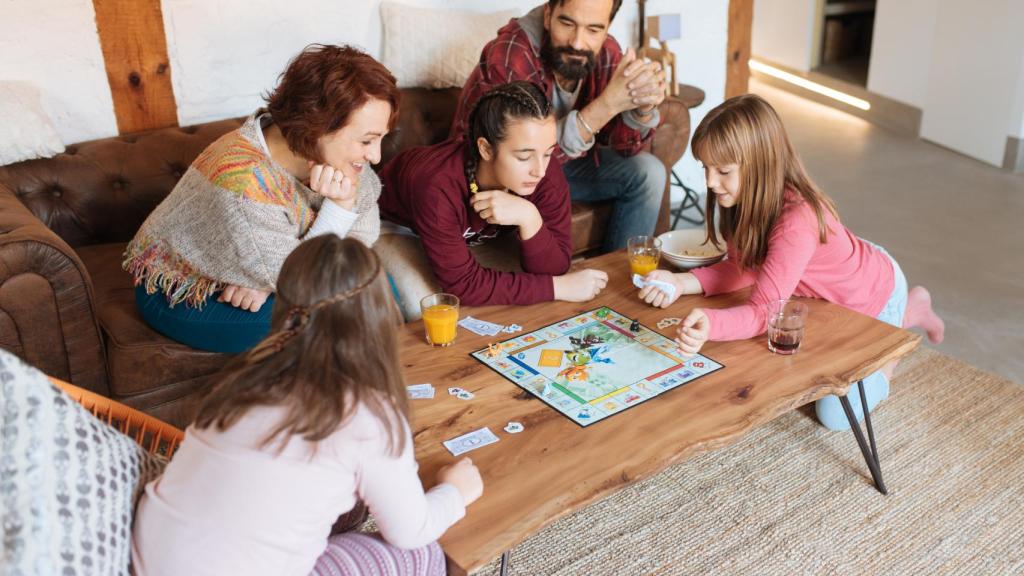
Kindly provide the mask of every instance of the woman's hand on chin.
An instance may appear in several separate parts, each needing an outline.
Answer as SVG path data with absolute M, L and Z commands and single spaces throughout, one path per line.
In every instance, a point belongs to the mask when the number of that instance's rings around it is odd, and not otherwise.
M 358 177 L 352 169 L 336 168 L 326 164 L 315 164 L 311 163 L 309 188 L 336 203 L 341 207 L 351 211 L 354 207 L 358 196 Z

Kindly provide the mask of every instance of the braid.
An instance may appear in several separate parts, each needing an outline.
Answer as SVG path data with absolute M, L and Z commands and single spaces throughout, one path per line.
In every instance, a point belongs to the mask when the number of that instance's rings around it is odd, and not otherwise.
M 358 294 L 374 283 L 381 271 L 381 262 L 375 253 L 371 252 L 373 259 L 374 267 L 370 275 L 363 281 L 354 287 L 336 294 L 307 306 L 293 306 L 287 313 L 282 329 L 270 335 L 251 349 L 246 356 L 246 363 L 251 364 L 260 362 L 282 350 L 285 344 L 305 329 L 312 314 L 318 310 L 350 298 Z
M 480 97 L 470 113 L 467 124 L 464 172 L 471 191 L 476 192 L 476 173 L 480 158 L 476 142 L 481 137 L 494 145 L 504 140 L 507 121 L 514 118 L 524 118 L 545 119 L 552 113 L 552 105 L 541 89 L 536 85 L 526 81 L 514 81 L 493 88 Z

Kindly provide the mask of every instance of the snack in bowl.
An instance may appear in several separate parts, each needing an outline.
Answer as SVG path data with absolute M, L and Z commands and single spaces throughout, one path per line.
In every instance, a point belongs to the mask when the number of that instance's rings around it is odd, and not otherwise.
M 683 230 L 675 230 L 661 234 L 658 238 L 662 241 L 662 257 L 678 268 L 685 270 L 712 264 L 722 259 L 725 255 L 724 245 L 720 248 L 716 248 L 713 244 L 707 241 L 705 229 L 685 229 Z

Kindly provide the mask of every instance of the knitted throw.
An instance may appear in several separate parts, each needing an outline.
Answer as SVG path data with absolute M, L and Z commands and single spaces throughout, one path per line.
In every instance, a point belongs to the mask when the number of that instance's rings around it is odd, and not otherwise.
M 272 160 L 260 143 L 258 113 L 252 116 L 238 129 L 223 135 L 199 155 L 172 191 L 147 218 L 124 253 L 123 268 L 134 276 L 135 286 L 144 285 L 149 295 L 159 290 L 165 293 L 170 306 L 183 302 L 200 309 L 208 297 L 230 284 L 275 292 L 277 276 L 285 258 L 302 240 L 315 220 L 323 198 L 293 177 Z M 379 234 L 379 217 L 377 203 L 381 189 L 380 181 L 372 170 L 365 170 L 360 176 L 357 201 L 353 210 L 358 216 L 347 234 L 372 247 Z

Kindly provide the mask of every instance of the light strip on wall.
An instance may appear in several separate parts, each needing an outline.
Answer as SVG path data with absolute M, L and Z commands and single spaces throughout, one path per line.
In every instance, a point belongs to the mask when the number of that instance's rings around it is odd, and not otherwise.
M 865 111 L 870 110 L 871 106 L 868 101 L 855 97 L 771 66 L 754 60 L 749 60 L 749 65 L 751 69 L 793 84 L 814 92 L 836 100 Z

